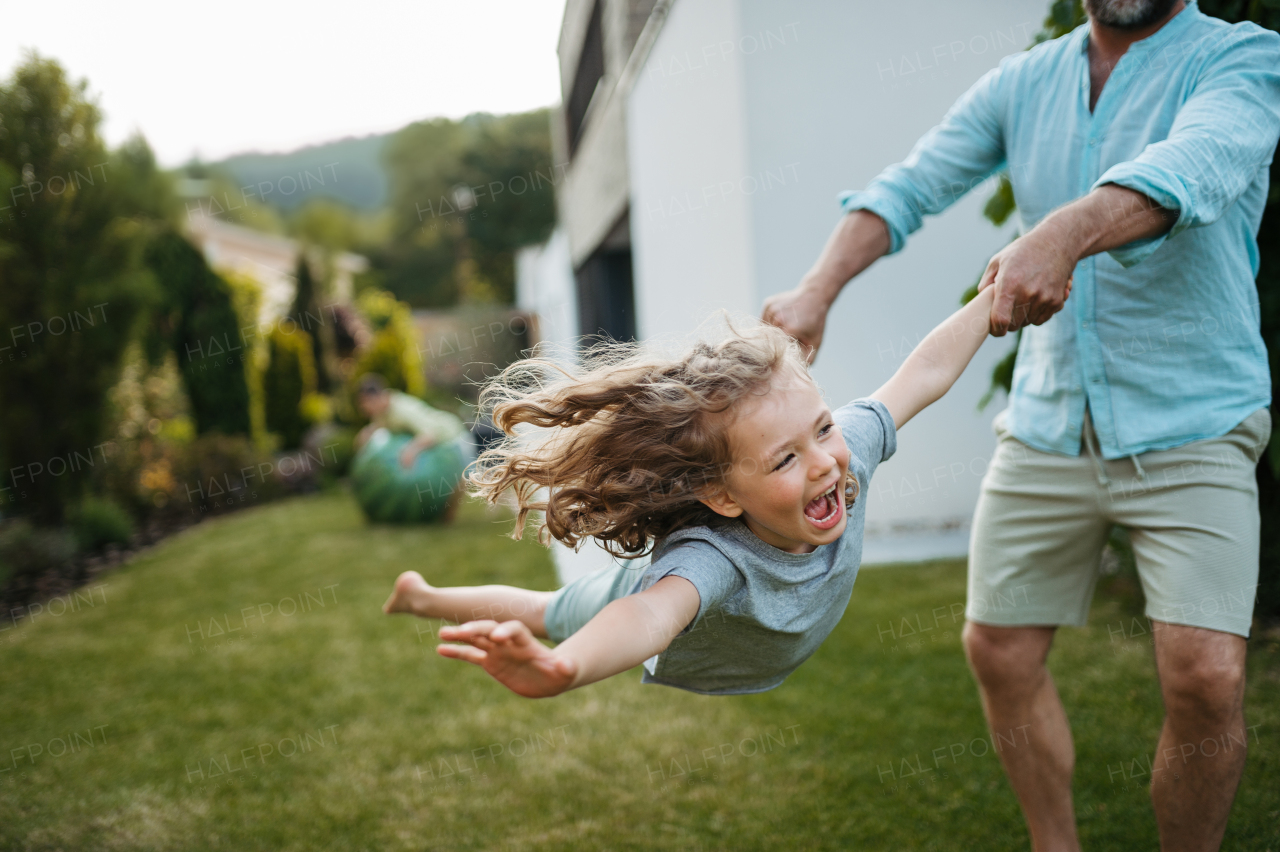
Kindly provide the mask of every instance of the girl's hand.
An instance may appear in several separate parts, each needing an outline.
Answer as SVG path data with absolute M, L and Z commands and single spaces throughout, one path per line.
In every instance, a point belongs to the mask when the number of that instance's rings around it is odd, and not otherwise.
M 470 644 L 442 644 L 436 649 L 441 656 L 467 661 L 480 666 L 494 678 L 521 696 L 537 698 L 557 695 L 571 688 L 579 667 L 574 661 L 546 647 L 537 640 L 526 625 L 518 621 L 499 623 L 493 620 L 479 620 L 452 627 L 442 627 L 439 634 L 442 639 L 465 642 Z

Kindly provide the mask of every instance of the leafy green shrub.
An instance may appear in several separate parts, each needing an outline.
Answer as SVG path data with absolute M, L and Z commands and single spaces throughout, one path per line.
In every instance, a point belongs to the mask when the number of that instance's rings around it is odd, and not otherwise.
M 35 527 L 27 519 L 16 519 L 0 524 L 0 587 L 5 590 L 4 599 L 22 601 L 29 600 L 41 577 L 56 569 L 74 555 L 76 548 L 73 535 L 65 529 Z
M 268 336 L 269 361 L 263 375 L 263 387 L 267 430 L 281 436 L 283 449 L 296 449 L 300 446 L 309 423 L 303 409 L 304 400 L 316 391 L 317 380 L 311 337 L 304 331 L 292 327 L 287 331 L 278 323 Z
M 334 476 L 344 476 L 348 473 L 356 451 L 355 440 L 358 430 L 352 427 L 340 427 L 334 431 L 332 435 L 326 443 L 327 458 L 332 460 L 329 463 Z
M 71 526 L 79 549 L 86 551 L 97 551 L 110 544 L 127 544 L 133 532 L 133 522 L 129 514 L 115 502 L 109 499 L 96 497 L 90 497 L 85 499 L 71 517 Z
M 108 439 L 91 472 L 90 492 L 110 500 L 136 517 L 141 517 L 168 504 L 172 498 L 174 473 L 181 465 L 177 462 L 195 437 L 195 429 L 177 358 L 172 352 L 165 353 L 158 364 L 149 363 L 136 343 L 127 352 L 120 380 L 110 391 L 110 429 L 104 437 Z
M 278 465 L 260 442 L 246 435 L 226 435 L 215 430 L 196 437 L 174 355 L 170 354 L 157 366 L 149 365 L 136 347 L 127 359 L 121 380 L 111 392 L 114 428 L 93 471 L 91 490 L 139 518 L 160 515 L 197 517 L 210 511 L 222 511 L 278 497 L 282 491 L 277 480 Z
M 329 422 L 333 416 L 333 406 L 329 397 L 321 393 L 309 393 L 303 397 L 299 405 L 300 412 L 308 424 L 321 424 Z
M 275 459 L 258 449 L 247 437 L 211 433 L 194 440 L 181 460 L 178 475 L 174 477 L 172 497 L 176 509 L 182 509 L 198 515 L 202 513 L 219 513 L 262 503 L 281 496 L 283 490 L 277 478 Z
M 353 383 L 366 373 L 377 373 L 385 379 L 388 387 L 405 391 L 421 398 L 427 389 L 419 353 L 418 340 L 409 305 L 396 300 L 389 292 L 377 290 L 366 290 L 359 296 L 358 307 L 373 330 L 373 338 L 358 356 L 350 377 Z
M 229 436 L 214 432 L 191 439 L 180 440 L 166 437 L 163 431 L 140 440 L 111 442 L 105 468 L 96 480 L 116 505 L 126 505 L 139 515 L 163 515 L 193 518 L 258 504 L 280 497 L 283 491 L 278 481 L 276 460 L 251 439 L 244 435 Z
M 302 451 L 291 455 L 297 462 L 297 474 L 291 483 L 296 490 L 307 490 L 334 485 L 348 473 L 355 454 L 354 440 L 358 430 L 354 427 L 341 425 L 333 422 L 326 422 L 308 430 Z M 282 456 L 277 463 L 283 467 L 288 464 Z M 288 468 L 283 468 L 282 474 L 290 473 Z

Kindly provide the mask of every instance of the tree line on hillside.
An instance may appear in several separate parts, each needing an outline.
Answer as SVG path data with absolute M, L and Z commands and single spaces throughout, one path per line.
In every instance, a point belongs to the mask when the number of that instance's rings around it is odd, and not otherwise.
M 185 200 L 187 209 L 269 232 L 294 235 L 333 250 L 353 250 L 370 258 L 371 268 L 364 279 L 416 307 L 445 308 L 461 304 L 508 304 L 514 301 L 516 249 L 546 240 L 555 224 L 555 189 L 564 177 L 565 165 L 553 163 L 548 109 L 510 115 L 474 114 L 460 121 L 437 119 L 414 123 L 387 137 L 342 141 L 282 155 L 242 155 L 217 164 L 191 163 L 182 170 L 185 177 L 200 181 L 201 192 Z M 375 157 L 380 163 L 382 182 L 374 178 Z M 381 207 L 369 200 L 386 198 Z

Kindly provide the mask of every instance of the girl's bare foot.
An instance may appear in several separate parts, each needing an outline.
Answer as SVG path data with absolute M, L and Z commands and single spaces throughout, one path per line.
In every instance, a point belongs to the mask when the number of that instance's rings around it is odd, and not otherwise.
M 406 571 L 397 578 L 393 591 L 383 606 L 383 611 L 388 614 L 401 613 L 408 613 L 424 617 L 433 617 L 430 606 L 433 589 L 417 571 Z

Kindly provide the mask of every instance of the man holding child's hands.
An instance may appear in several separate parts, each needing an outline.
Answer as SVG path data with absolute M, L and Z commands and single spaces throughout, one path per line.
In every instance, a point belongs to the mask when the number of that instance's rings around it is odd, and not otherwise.
M 1177 216 L 1136 191 L 1108 183 L 1076 202 L 1064 206 L 991 258 L 979 284 L 980 291 L 995 285 L 997 297 L 991 315 L 992 334 L 999 337 L 1029 325 L 1042 325 L 1064 307 L 1076 265 L 1084 258 L 1142 239 L 1162 235 L 1172 227 Z M 787 330 L 816 355 L 824 334 L 827 313 L 844 284 L 888 251 L 889 239 L 882 218 L 864 209 L 852 211 L 843 219 L 819 259 L 798 287 L 765 300 L 763 319 Z

